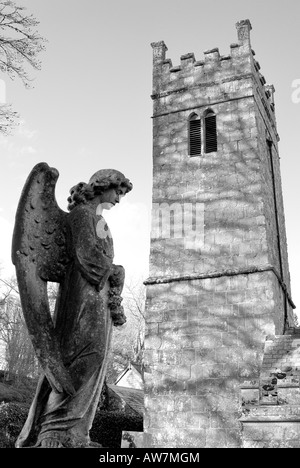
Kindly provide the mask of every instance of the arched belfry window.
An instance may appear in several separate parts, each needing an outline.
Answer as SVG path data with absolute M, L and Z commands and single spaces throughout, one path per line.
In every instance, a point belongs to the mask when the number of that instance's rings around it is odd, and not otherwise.
M 198 156 L 204 153 L 209 153 L 217 151 L 217 136 L 216 115 L 211 109 L 207 109 L 201 118 L 198 114 L 194 112 L 189 116 L 188 123 L 188 154 L 191 156 Z
M 192 156 L 200 155 L 201 153 L 201 121 L 199 116 L 195 113 L 193 113 L 189 118 L 188 126 L 189 132 L 189 155 Z
M 216 120 L 216 116 L 214 112 L 210 109 L 209 109 L 205 112 L 204 117 L 204 152 L 207 153 L 213 152 L 217 151 L 217 139 Z

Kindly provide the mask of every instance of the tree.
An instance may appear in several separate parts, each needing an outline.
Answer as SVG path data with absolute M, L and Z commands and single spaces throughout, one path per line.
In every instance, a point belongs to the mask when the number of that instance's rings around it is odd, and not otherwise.
M 5 349 L 5 369 L 9 378 L 10 376 L 22 378 L 23 376 L 32 377 L 36 377 L 38 372 L 38 365 L 30 338 L 29 338 L 22 311 L 15 278 L 9 282 L 1 280 L 7 287 L 0 301 L 0 340 L 3 344 Z
M 4 343 L 5 349 L 5 355 L 6 369 L 9 375 L 36 377 L 38 370 L 38 365 L 31 342 L 28 335 L 26 326 L 22 312 L 20 302 L 16 280 L 12 279 L 8 281 L 1 279 L 0 281 L 6 285 L 6 289 L 2 294 L 2 298 L 0 298 L 0 342 Z M 144 315 L 145 303 L 145 288 L 142 281 L 134 284 L 130 283 L 125 285 L 122 295 L 124 298 L 123 304 L 127 320 L 126 324 L 119 328 L 114 328 L 112 340 L 111 355 L 107 371 L 107 383 L 113 383 L 121 371 L 131 362 L 138 364 L 142 364 L 142 356 L 144 341 L 144 335 L 145 319 Z M 58 291 L 58 283 L 48 283 L 48 296 L 51 314 L 53 314 Z
M 0 133 L 4 134 L 8 134 L 15 125 L 17 124 L 19 116 L 17 112 L 13 111 L 11 106 L 9 105 L 1 104 L 0 107 Z
M 9 0 L 5 1 L 0 1 L 0 70 L 8 75 L 12 79 L 19 78 L 27 88 L 31 87 L 32 81 L 29 69 L 39 70 L 41 66 L 38 56 L 41 51 L 45 49 L 45 39 L 40 36 L 36 29 L 39 23 L 32 15 L 26 15 L 26 7 L 18 6 L 14 1 Z M 0 105 L 0 132 L 7 134 L 16 122 L 17 114 L 9 105 Z
M 127 313 L 132 317 L 132 320 L 135 325 L 134 329 L 135 331 L 135 339 L 132 344 L 134 355 L 134 359 L 136 363 L 141 363 L 142 359 L 142 354 L 144 347 L 145 321 L 145 297 L 146 289 L 142 281 L 135 283 L 130 283 L 125 285 L 124 299 L 126 306 Z
M 123 371 L 129 362 L 131 362 L 142 365 L 142 356 L 144 345 L 145 317 L 145 287 L 142 281 L 134 283 L 126 283 L 122 295 L 124 298 L 123 305 L 128 322 L 121 327 L 115 329 L 112 337 L 111 356 L 108 364 L 107 375 L 107 383 L 113 383 L 122 370 Z

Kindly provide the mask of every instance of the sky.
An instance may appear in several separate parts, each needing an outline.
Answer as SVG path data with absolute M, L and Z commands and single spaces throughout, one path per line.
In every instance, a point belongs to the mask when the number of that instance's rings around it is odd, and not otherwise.
M 11 237 L 17 205 L 24 182 L 34 165 L 43 161 L 56 168 L 60 174 L 56 189 L 56 198 L 61 208 L 66 210 L 69 189 L 78 182 L 87 180 L 99 169 L 114 168 L 123 172 L 132 182 L 135 188 L 106 217 L 113 235 L 115 247 L 115 262 L 125 265 L 128 278 L 147 279 L 150 242 L 150 222 L 152 187 L 152 53 L 151 42 L 164 40 L 168 48 L 167 57 L 171 59 L 174 66 L 180 64 L 180 56 L 193 51 L 197 60 L 202 60 L 204 51 L 218 47 L 222 56 L 230 54 L 230 44 L 237 42 L 235 22 L 248 18 L 252 24 L 251 41 L 267 83 L 274 84 L 277 125 L 280 138 L 279 148 L 293 300 L 300 309 L 299 265 L 300 261 L 300 218 L 298 206 L 300 198 L 300 144 L 298 138 L 300 118 L 300 95 L 292 85 L 300 87 L 299 36 L 300 1 L 292 0 L 283 2 L 248 0 L 210 0 L 90 0 L 19 0 L 18 4 L 25 6 L 40 21 L 39 33 L 47 39 L 46 51 L 41 54 L 42 70 L 34 73 L 33 89 L 27 90 L 17 79 L 12 81 L 5 75 L 0 75 L 6 86 L 6 99 L 21 116 L 20 126 L 8 137 L 0 137 L 1 178 L 0 191 L 0 250 L 1 278 L 8 278 L 14 271 L 10 258 Z

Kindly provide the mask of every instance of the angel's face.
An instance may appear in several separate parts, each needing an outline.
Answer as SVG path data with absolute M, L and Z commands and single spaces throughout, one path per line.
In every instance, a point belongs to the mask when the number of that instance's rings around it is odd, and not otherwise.
M 100 205 L 101 205 L 102 210 L 104 209 L 109 210 L 118 203 L 119 203 L 121 199 L 126 193 L 126 188 L 124 187 L 119 187 L 117 188 L 111 188 L 107 190 L 100 195 L 99 196 L 98 200 Z

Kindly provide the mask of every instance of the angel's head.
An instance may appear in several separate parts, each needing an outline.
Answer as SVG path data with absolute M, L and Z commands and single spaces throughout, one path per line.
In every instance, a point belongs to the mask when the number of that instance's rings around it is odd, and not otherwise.
M 90 200 L 98 199 L 99 203 L 103 204 L 106 209 L 108 209 L 118 203 L 121 197 L 132 190 L 132 183 L 119 171 L 112 169 L 104 169 L 96 172 L 90 179 L 88 183 L 81 182 L 75 186 L 71 188 L 69 197 L 68 198 L 68 209 L 70 211 L 78 205 L 81 204 L 86 203 Z

